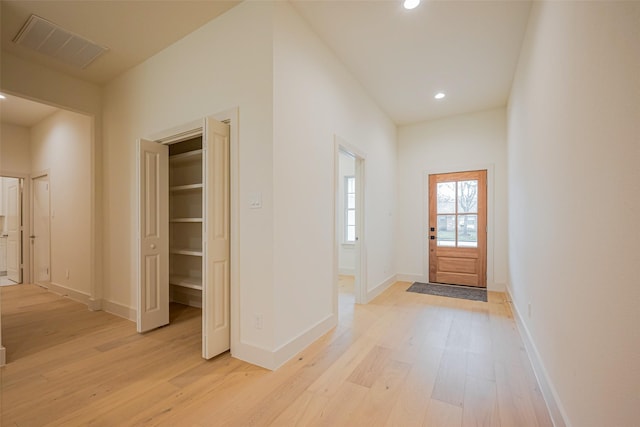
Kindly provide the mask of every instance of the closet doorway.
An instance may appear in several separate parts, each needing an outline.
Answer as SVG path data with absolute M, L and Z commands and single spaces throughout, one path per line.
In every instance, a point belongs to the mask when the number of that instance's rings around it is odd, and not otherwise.
M 229 125 L 208 117 L 203 120 L 172 131 L 163 132 L 164 137 L 139 141 L 138 162 L 139 249 L 138 254 L 139 269 L 137 323 L 138 332 L 144 332 L 169 324 L 170 303 L 186 305 L 202 309 L 202 356 L 208 359 L 230 349 L 230 134 Z

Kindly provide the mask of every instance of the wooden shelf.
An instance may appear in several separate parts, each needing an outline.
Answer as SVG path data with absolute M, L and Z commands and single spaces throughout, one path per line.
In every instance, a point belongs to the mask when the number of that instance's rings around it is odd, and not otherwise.
M 171 249 L 169 254 L 174 254 L 192 256 L 203 256 L 203 252 L 202 251 L 187 249 Z
M 193 161 L 200 161 L 202 157 L 203 150 L 195 150 L 175 155 L 169 157 L 170 163 L 177 163 Z
M 170 219 L 170 222 L 173 223 L 202 223 L 204 219 L 200 218 L 173 218 L 175 219 Z
M 169 283 L 172 285 L 178 286 L 186 288 L 198 290 L 202 290 L 202 279 L 195 277 L 181 276 L 173 275 L 175 276 L 170 276 Z
M 182 185 L 178 186 L 174 186 L 170 187 L 170 191 L 175 192 L 179 192 L 195 190 L 200 190 L 204 187 L 202 183 L 198 183 L 196 184 Z

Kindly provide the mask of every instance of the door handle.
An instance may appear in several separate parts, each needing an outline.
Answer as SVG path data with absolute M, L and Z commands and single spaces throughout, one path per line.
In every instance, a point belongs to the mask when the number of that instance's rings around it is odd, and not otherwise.
M 155 249 L 156 247 L 156 245 L 155 244 L 151 244 L 150 247 L 151 249 Z
M 30 239 L 34 239 L 37 237 L 34 235 L 29 236 Z
M 433 236 L 430 236 L 430 240 L 435 240 L 435 236 L 431 235 Z

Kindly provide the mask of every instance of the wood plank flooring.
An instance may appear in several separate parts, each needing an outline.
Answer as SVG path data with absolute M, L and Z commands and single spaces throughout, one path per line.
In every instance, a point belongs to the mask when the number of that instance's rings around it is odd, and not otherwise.
M 106 313 L 88 311 L 85 306 L 32 285 L 1 287 L 3 339 L 9 363 L 0 370 L 0 425 L 5 426 L 339 426 L 486 426 L 519 427 L 552 425 L 504 295 L 490 292 L 488 303 L 454 299 L 404 292 L 410 284 L 398 282 L 368 305 L 354 306 L 348 277 L 341 277 L 340 324 L 274 373 L 245 363 L 224 354 L 208 362 L 200 358 L 201 311 L 178 305 L 172 307 L 171 325 L 143 335 L 135 333 L 135 324 Z

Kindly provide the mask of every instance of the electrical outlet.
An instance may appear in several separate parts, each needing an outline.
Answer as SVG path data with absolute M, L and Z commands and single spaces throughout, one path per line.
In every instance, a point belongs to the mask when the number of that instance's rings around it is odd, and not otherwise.
M 263 327 L 263 315 L 261 314 L 256 314 L 255 317 L 255 328 L 259 330 L 261 330 Z

